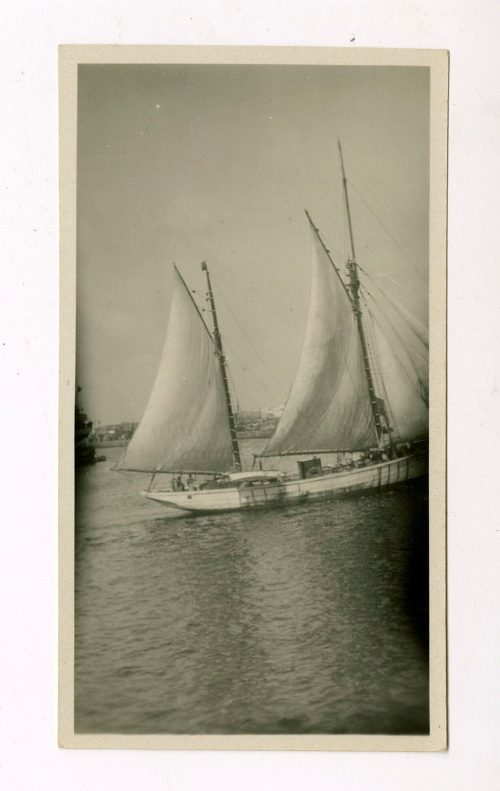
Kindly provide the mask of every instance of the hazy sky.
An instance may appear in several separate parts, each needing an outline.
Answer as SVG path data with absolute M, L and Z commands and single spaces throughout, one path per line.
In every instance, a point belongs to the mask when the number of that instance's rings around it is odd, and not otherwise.
M 206 260 L 212 275 L 220 323 L 231 373 L 242 409 L 283 403 L 288 393 L 300 354 L 308 305 L 311 244 L 304 208 L 308 209 L 339 265 L 344 266 L 347 250 L 347 229 L 342 199 L 337 137 L 341 137 L 348 179 L 351 183 L 351 205 L 358 263 L 421 321 L 427 322 L 429 138 L 429 73 L 425 68 L 178 65 L 87 65 L 79 67 L 78 125 L 77 379 L 82 387 L 82 403 L 91 418 L 105 422 L 140 419 L 154 379 L 164 339 L 175 262 L 202 308 L 205 291 L 200 262 Z

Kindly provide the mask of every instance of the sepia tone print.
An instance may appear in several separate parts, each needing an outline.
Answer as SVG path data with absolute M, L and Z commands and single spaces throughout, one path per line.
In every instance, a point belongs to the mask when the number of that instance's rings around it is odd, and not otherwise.
M 399 62 L 342 63 L 340 51 L 324 64 L 295 49 L 296 62 L 268 62 L 273 50 L 261 50 L 247 63 L 209 52 L 185 64 L 179 50 L 158 49 L 172 62 L 107 62 L 101 49 L 91 63 L 69 48 L 74 83 L 76 206 L 76 322 L 74 528 L 66 559 L 74 565 L 74 608 L 62 684 L 69 692 L 61 719 L 63 743 L 76 746 L 181 746 L 346 749 L 438 749 L 444 747 L 444 555 L 429 552 L 429 515 L 432 547 L 444 548 L 443 387 L 436 361 L 443 362 L 445 217 L 436 225 L 446 183 L 433 184 L 436 158 L 445 145 L 445 128 L 434 128 L 431 115 L 437 75 L 445 76 L 446 58 L 399 56 Z M 429 282 L 437 297 L 429 311 Z

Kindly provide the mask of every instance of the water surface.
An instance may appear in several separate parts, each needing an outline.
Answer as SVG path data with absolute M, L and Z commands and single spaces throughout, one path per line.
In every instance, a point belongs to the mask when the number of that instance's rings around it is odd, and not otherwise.
M 140 498 L 144 477 L 115 473 L 110 468 L 123 449 L 106 449 L 107 461 L 77 472 L 75 656 L 75 725 L 77 732 L 156 733 L 428 733 L 427 596 L 427 504 L 422 483 L 378 495 L 276 509 L 191 517 L 177 514 Z

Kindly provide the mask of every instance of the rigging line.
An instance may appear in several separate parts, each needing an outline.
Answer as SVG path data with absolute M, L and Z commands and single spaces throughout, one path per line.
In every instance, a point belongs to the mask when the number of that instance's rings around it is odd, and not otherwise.
M 349 181 L 350 184 L 360 199 L 374 217 L 404 255 L 406 259 L 423 283 L 428 284 L 428 282 L 414 261 L 411 260 L 413 256 L 409 252 L 408 250 L 405 251 L 401 245 L 387 227 L 370 206 L 357 189 L 353 183 Z
M 382 327 L 381 323 L 367 305 L 367 310 L 369 315 L 371 319 L 378 327 L 382 333 L 388 344 L 390 348 L 396 357 L 403 371 L 415 390 L 418 390 L 413 379 L 412 378 L 400 356 L 394 347 L 387 335 L 386 330 Z
M 381 224 L 383 223 L 374 210 L 369 205 L 368 197 L 371 198 L 373 205 L 378 207 L 380 202 L 380 196 L 376 194 L 376 192 L 370 188 L 369 184 L 365 181 L 360 172 L 353 162 L 350 162 L 349 168 L 352 173 L 353 171 L 361 185 L 362 192 L 357 189 L 355 184 L 348 179 L 346 179 L 356 192 L 360 198 Z M 406 254 L 413 259 L 414 264 L 417 265 L 413 254 L 410 247 L 409 247 L 404 239 L 403 235 L 400 235 L 400 242 L 406 249 Z M 362 193 L 367 194 L 365 199 L 364 198 Z M 390 236 L 391 234 L 389 230 L 385 228 Z M 394 230 L 394 234 L 398 235 L 396 230 Z M 396 239 L 393 240 L 397 243 L 398 243 Z
M 428 351 L 428 345 L 425 341 L 407 319 L 402 311 L 395 302 L 388 297 L 385 292 L 365 270 L 360 267 L 364 274 L 371 280 L 382 296 L 384 296 L 389 304 L 398 314 L 405 324 L 422 346 Z M 372 300 L 378 306 L 377 300 L 363 284 L 361 287 Z M 418 322 L 416 318 L 414 322 Z M 424 331 L 425 327 L 423 327 Z
M 256 354 L 259 360 L 267 371 L 273 377 L 275 384 L 279 384 L 275 377 L 274 373 L 261 356 L 259 351 L 254 345 L 252 341 L 238 320 L 225 297 L 223 293 L 218 286 L 216 282 L 213 283 L 215 287 L 233 318 L 238 327 L 249 344 Z
M 339 248 L 334 245 L 330 244 L 330 242 L 325 237 L 325 247 L 326 251 L 330 254 L 333 252 L 337 258 L 341 261 L 347 260 L 349 256 L 341 252 Z
M 232 345 L 224 338 L 224 345 L 227 346 L 244 367 L 244 370 L 248 371 L 253 377 L 255 380 L 272 399 L 278 401 L 276 393 L 271 392 L 268 388 L 259 378 L 255 373 L 248 365 L 240 356 Z
M 405 339 L 401 335 L 399 331 L 392 321 L 388 317 L 384 312 L 383 317 L 394 333 L 399 341 L 402 347 L 405 348 L 406 344 Z M 413 369 L 418 378 L 421 379 L 416 368 L 411 359 L 410 355 L 408 353 L 408 358 Z M 363 288 L 363 289 L 371 299 L 378 309 L 378 305 L 376 301 L 369 291 Z M 417 352 L 417 353 L 427 364 L 427 355 Z M 368 303 L 365 300 L 368 310 L 370 310 Z M 419 341 L 421 343 L 420 339 L 416 336 Z M 412 329 L 410 326 L 410 330 Z
M 388 325 L 393 332 L 400 344 L 402 348 L 406 351 L 406 344 L 404 338 L 402 338 L 398 330 L 390 319 L 385 314 L 381 314 Z M 412 370 L 420 383 L 421 377 L 411 357 L 408 352 L 406 352 L 409 363 Z M 375 316 L 375 314 L 371 311 L 368 303 L 363 296 L 367 309 L 382 331 L 382 328 L 380 322 Z M 378 306 L 372 295 L 367 291 L 366 293 L 370 296 L 375 305 Z M 390 344 L 389 339 L 385 336 L 394 352 L 396 352 L 392 344 Z
M 255 380 L 266 392 L 269 395 L 274 399 L 278 400 L 275 393 L 271 392 L 262 382 L 255 373 L 240 356 L 232 345 L 227 340 L 227 339 L 220 334 L 224 346 L 229 348 L 232 352 L 242 364 L 247 371 L 253 376 Z M 236 322 L 238 323 L 230 307 L 225 299 L 223 294 L 215 282 L 213 284 L 227 306 Z M 229 375 L 236 399 L 239 404 L 238 392 L 234 384 L 234 382 L 229 369 Z M 242 331 L 243 332 L 242 326 L 238 325 Z M 275 384 L 278 384 L 277 380 L 275 378 Z
M 389 339 L 386 332 L 379 321 L 368 307 L 368 312 L 372 319 L 377 325 L 382 333 L 392 351 L 396 357 L 401 367 L 412 387 L 417 392 L 419 397 L 425 405 L 425 402 L 420 391 L 420 389 L 410 375 L 407 369 L 400 356 Z M 417 374 L 418 381 L 421 382 L 420 378 Z
M 374 276 L 373 276 L 358 263 L 358 267 L 371 281 L 375 286 L 381 295 L 384 296 L 387 301 L 400 315 L 404 319 L 406 323 L 409 323 L 405 315 L 404 316 L 403 308 L 394 300 L 390 298 L 386 292 L 377 282 Z M 416 323 L 420 323 L 414 316 L 413 318 Z M 408 310 L 408 314 L 411 316 L 411 311 Z M 381 277 L 385 275 L 385 273 L 381 273 Z

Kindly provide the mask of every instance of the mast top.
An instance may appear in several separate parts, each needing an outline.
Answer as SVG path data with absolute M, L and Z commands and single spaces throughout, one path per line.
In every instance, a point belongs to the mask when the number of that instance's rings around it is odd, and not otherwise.
M 338 144 L 340 155 L 342 161 L 342 151 L 340 137 L 337 138 Z
M 345 173 L 345 169 L 344 165 L 342 149 L 341 145 L 340 138 L 338 138 L 338 146 L 340 161 L 342 176 L 343 183 L 345 188 L 346 181 L 347 181 Z
M 340 140 L 338 137 L 338 145 L 340 158 L 343 186 L 348 223 L 351 253 L 351 258 L 354 262 L 356 259 L 354 240 L 350 208 L 348 191 L 347 186 L 347 179 L 346 177 L 344 163 Z

